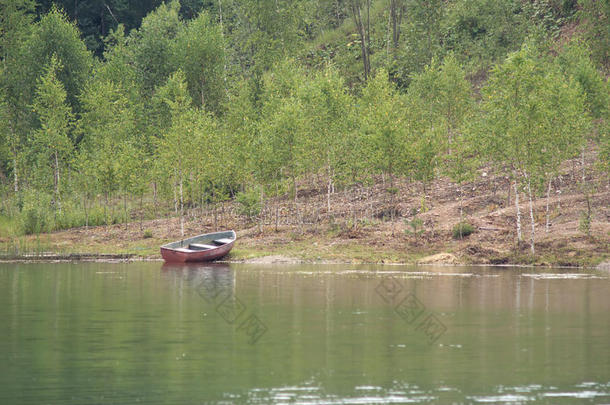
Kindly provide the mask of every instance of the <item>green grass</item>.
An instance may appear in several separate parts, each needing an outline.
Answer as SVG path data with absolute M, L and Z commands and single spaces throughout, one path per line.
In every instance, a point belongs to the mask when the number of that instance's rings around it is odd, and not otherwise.
M 0 238 L 10 239 L 21 235 L 21 229 L 19 221 L 15 218 L 10 218 L 0 215 Z

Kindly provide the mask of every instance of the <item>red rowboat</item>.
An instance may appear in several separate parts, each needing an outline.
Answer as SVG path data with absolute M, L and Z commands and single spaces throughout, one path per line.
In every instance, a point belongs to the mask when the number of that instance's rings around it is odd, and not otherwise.
M 200 235 L 161 246 L 161 255 L 166 262 L 176 263 L 212 261 L 226 255 L 233 247 L 236 237 L 235 231 L 226 231 Z

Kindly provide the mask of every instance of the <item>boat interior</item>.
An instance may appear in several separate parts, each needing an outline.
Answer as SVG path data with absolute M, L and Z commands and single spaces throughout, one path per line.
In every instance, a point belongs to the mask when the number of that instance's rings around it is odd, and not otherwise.
M 206 250 L 215 248 L 231 242 L 233 240 L 226 238 L 219 238 L 221 239 L 212 240 L 209 244 L 195 243 L 190 243 L 188 246 L 189 249 L 194 250 Z
M 214 249 L 220 246 L 233 242 L 236 236 L 233 231 L 228 231 L 226 232 L 217 232 L 217 233 L 201 235 L 164 245 L 163 247 L 183 251 L 198 251 Z

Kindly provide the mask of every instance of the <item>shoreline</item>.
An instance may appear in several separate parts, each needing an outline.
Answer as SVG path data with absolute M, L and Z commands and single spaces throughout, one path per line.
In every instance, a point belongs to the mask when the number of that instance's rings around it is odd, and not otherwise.
M 575 266 L 539 264 L 523 264 L 517 263 L 513 264 L 469 263 L 446 263 L 380 262 L 345 261 L 317 259 L 306 259 L 277 255 L 269 255 L 246 259 L 237 259 L 219 260 L 211 262 L 201 262 L 202 266 L 208 263 L 233 264 L 285 265 L 298 265 L 302 264 L 313 265 L 365 265 L 388 266 L 451 267 L 479 267 L 552 269 L 563 270 L 595 270 L 610 271 L 610 261 L 603 262 L 595 266 Z M 18 255 L 7 258 L 0 256 L 0 264 L 31 263 L 122 263 L 145 262 L 154 262 L 165 263 L 161 257 L 140 256 L 133 254 L 81 253 L 59 254 L 46 253 L 39 255 L 30 254 Z M 187 263 L 186 265 L 194 265 L 197 263 Z

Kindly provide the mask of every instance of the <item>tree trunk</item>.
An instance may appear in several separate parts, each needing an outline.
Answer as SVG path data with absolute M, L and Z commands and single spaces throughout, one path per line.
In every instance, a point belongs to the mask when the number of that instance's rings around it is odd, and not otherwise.
M 156 219 L 157 213 L 157 185 L 156 181 L 153 181 L 153 204 L 154 216 Z
M 88 229 L 88 218 L 89 212 L 88 214 L 87 199 L 86 195 L 87 194 L 83 195 L 83 204 L 85 215 L 85 228 Z
M 12 120 L 10 126 L 11 137 L 10 141 L 11 145 L 11 149 L 13 161 L 13 166 L 14 188 L 14 193 L 18 193 L 19 189 L 18 182 L 18 142 L 16 138 L 14 126 Z M 3 61 L 6 62 L 6 56 Z
M 275 230 L 276 234 L 278 232 L 279 218 L 279 187 L 276 181 L 276 187 L 275 200 L 276 198 L 275 205 Z
M 520 242 L 522 241 L 521 224 L 521 216 L 519 202 L 519 197 L 517 181 L 516 176 L 515 179 L 513 183 L 513 186 L 515 194 L 516 218 L 516 226 L 518 241 Z
M 533 204 L 532 200 L 531 183 L 529 178 L 527 178 L 528 182 L 528 187 L 529 209 L 530 216 L 531 230 L 530 245 L 531 253 L 535 255 L 535 223 L 533 211 Z
M 226 50 L 224 38 L 225 38 L 224 34 L 223 17 L 222 4 L 222 0 L 219 0 L 219 22 L 221 33 L 223 40 L 223 78 L 225 93 L 228 98 L 230 95 L 227 84 L 227 65 Z
M 261 185 L 260 200 L 260 204 L 259 219 L 258 224 L 259 222 L 259 233 L 262 234 L 263 230 L 263 224 L 264 202 L 264 190 L 262 186 Z
M 181 236 L 184 237 L 184 215 L 183 194 L 183 184 L 182 171 L 180 171 L 179 176 L 180 174 L 179 184 L 179 188 L 180 196 L 179 194 L 180 200 L 180 218 Z
M 124 193 L 124 199 L 123 197 L 124 207 L 124 219 L 125 227 L 126 231 L 128 228 L 128 224 L 127 226 L 128 221 L 127 214 L 127 193 Z
M 109 203 L 109 199 L 108 192 L 105 192 L 104 195 L 105 196 L 104 201 L 105 199 L 104 208 L 104 212 L 105 224 L 108 225 L 108 216 L 107 211 Z
M 462 186 L 460 185 L 458 186 L 459 190 L 459 205 L 460 219 L 460 223 L 459 227 L 460 231 L 460 240 L 462 237 L 462 225 L 461 225 L 463 222 L 463 193 Z
M 367 8 L 367 17 L 366 15 L 367 21 L 366 37 L 367 41 L 367 53 L 370 52 L 371 47 L 370 40 L 370 14 L 371 0 L 367 0 L 366 2 Z M 369 66 L 369 73 L 370 71 L 370 64 Z M 369 64 L 370 62 L 370 57 L 369 59 Z
M 17 153 L 15 149 L 13 152 L 13 164 L 14 184 L 14 192 L 17 193 L 18 193 L 19 189 L 18 184 L 18 176 L 17 157 Z
M 394 187 L 394 180 L 392 171 L 390 171 L 388 175 L 389 177 L 390 182 L 391 198 L 390 205 L 391 227 L 392 236 L 395 236 L 395 197 L 396 191 Z M 391 170 L 391 165 L 390 168 Z
M 174 212 L 177 213 L 178 213 L 178 200 L 176 183 L 174 183 L 173 191 L 174 193 Z
M 557 193 L 558 197 L 557 206 L 559 210 L 560 213 L 561 211 L 561 193 L 562 177 L 560 176 L 558 176 L 559 186 L 557 189 Z
M 586 171 L 585 168 L 585 148 L 584 146 L 582 147 L 581 156 L 582 175 L 582 183 L 584 186 L 585 182 Z
M 140 231 L 144 230 L 143 229 L 143 191 L 142 194 L 140 194 Z
M 551 178 L 549 177 L 548 181 L 548 185 L 546 199 L 546 217 L 545 232 L 549 234 L 550 226 L 550 219 L 549 204 L 551 188 Z
M 508 180 L 507 185 L 508 183 L 508 187 L 507 198 L 506 207 L 509 207 L 511 203 L 511 191 L 512 185 L 510 179 L 506 179 Z
M 296 178 L 293 174 L 292 179 L 293 183 L 294 199 L 295 214 L 296 218 L 297 224 L 300 224 L 299 216 L 298 199 L 298 192 L 296 182 Z
M 400 35 L 400 28 L 403 15 L 403 7 L 399 4 L 403 0 L 390 0 L 390 17 L 392 28 L 392 33 L 393 55 L 396 59 L 396 52 L 398 48 Z
M 327 214 L 330 215 L 331 209 L 330 199 L 332 187 L 332 171 L 329 163 L 328 168 L 328 175 L 327 194 Z
M 354 23 L 356 26 L 360 39 L 360 44 L 363 63 L 364 75 L 364 81 L 368 80 L 370 69 L 368 42 L 366 33 L 364 25 L 362 21 L 360 6 L 356 0 L 350 0 L 350 7 Z
M 55 175 L 54 178 L 55 188 L 56 202 L 58 211 L 61 213 L 61 206 L 59 189 L 60 185 L 60 174 L 59 170 L 58 155 L 56 151 L 54 154 Z

